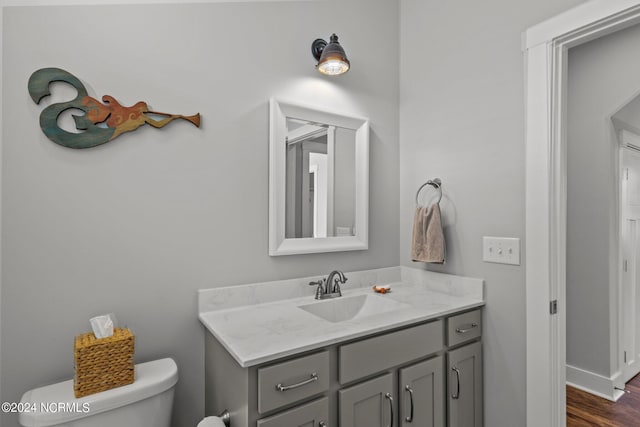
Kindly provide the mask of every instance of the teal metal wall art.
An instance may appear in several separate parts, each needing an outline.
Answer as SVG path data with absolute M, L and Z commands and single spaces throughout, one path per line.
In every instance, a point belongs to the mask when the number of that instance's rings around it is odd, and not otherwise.
M 30 77 L 28 84 L 29 95 L 37 105 L 45 97 L 50 95 L 49 86 L 52 82 L 64 82 L 74 87 L 77 92 L 76 98 L 66 102 L 55 103 L 45 108 L 40 115 L 40 126 L 45 135 L 52 141 L 63 146 L 76 149 L 93 147 L 111 141 L 125 132 L 133 131 L 146 124 L 160 129 L 175 119 L 185 119 L 200 128 L 200 113 L 188 116 L 169 114 L 149 110 L 148 105 L 144 102 L 139 102 L 130 107 L 121 106 L 112 96 L 104 95 L 101 102 L 89 96 L 86 89 L 79 79 L 67 71 L 57 68 L 44 68 L 36 71 Z M 77 129 L 84 132 L 76 133 L 68 132 L 58 126 L 58 118 L 65 110 L 74 109 L 83 111 L 85 115 L 73 115 Z

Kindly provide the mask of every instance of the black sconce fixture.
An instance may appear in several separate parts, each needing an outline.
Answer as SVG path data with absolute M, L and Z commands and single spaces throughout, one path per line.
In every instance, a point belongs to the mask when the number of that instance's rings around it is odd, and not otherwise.
M 337 35 L 335 33 L 331 35 L 329 43 L 322 39 L 316 39 L 311 45 L 312 54 L 318 62 L 316 66 L 319 72 L 326 75 L 338 75 L 346 73 L 350 67 L 350 63 L 347 58 L 344 50 L 338 41 Z

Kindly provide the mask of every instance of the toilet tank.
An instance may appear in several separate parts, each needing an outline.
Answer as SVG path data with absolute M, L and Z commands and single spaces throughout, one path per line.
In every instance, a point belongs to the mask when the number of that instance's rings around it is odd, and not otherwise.
M 135 365 L 134 383 L 102 392 L 75 399 L 73 388 L 73 380 L 62 382 L 31 390 L 25 393 L 21 398 L 22 411 L 19 416 L 19 423 L 25 427 L 47 427 L 51 426 L 64 427 L 170 427 L 174 388 L 178 378 L 176 364 L 172 359 L 168 358 Z

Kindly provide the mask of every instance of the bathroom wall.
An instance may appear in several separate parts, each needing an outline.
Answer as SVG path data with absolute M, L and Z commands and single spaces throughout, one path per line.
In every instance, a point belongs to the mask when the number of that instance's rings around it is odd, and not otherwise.
M 618 371 L 617 350 L 617 322 L 618 316 L 617 269 L 609 267 L 618 252 L 616 212 L 617 205 L 615 171 L 618 155 L 617 144 L 610 119 L 613 114 L 640 93 L 640 61 L 634 54 L 640 43 L 640 25 L 627 29 L 569 50 L 568 75 L 568 158 L 567 187 L 568 193 L 567 256 L 567 364 L 591 373 L 610 378 Z
M 111 311 L 136 333 L 136 360 L 140 362 L 170 356 L 177 360 L 180 375 L 174 413 L 174 427 L 194 427 L 203 415 L 203 330 L 196 316 L 196 289 L 328 273 L 331 269 L 356 270 L 398 265 L 399 114 L 398 110 L 399 70 L 396 64 L 399 33 L 398 3 L 385 0 L 337 1 L 244 2 L 167 5 L 43 7 L 7 7 L 3 8 L 2 129 L 2 212 L 1 401 L 19 401 L 22 393 L 33 387 L 70 378 L 73 373 L 73 335 L 89 330 L 88 318 Z M 271 95 L 368 117 L 371 124 L 370 193 L 370 250 L 356 252 L 276 257 L 268 257 L 268 100 Z M 42 134 L 37 121 L 43 106 L 32 103 L 26 88 L 31 72 L 50 65 L 66 69 L 82 79 L 92 96 L 112 95 L 125 105 L 146 100 L 156 110 L 187 114 L 202 113 L 202 128 L 176 121 L 161 130 L 147 126 L 94 149 L 72 150 L 55 145 Z M 353 64 L 349 74 L 331 79 L 316 73 L 309 46 L 316 37 L 326 38 L 336 31 Z M 15 427 L 18 419 L 14 414 L 2 414 L 1 426 Z M 389 62 L 380 73 L 379 55 L 372 48 L 372 41 Z
M 621 110 L 615 114 L 615 118 L 625 123 L 625 125 L 630 126 L 636 129 L 640 134 L 640 97 L 637 97 L 632 100 Z
M 452 2 L 438 1 L 400 0 L 401 10 L 400 133 L 400 258 L 401 265 L 420 266 L 410 260 L 411 223 L 415 206 L 415 192 L 428 178 L 442 178 L 444 196 L 441 204 L 447 243 L 447 263 L 442 266 L 424 266 L 431 270 L 484 278 L 487 303 L 483 326 L 485 425 L 493 427 L 524 426 L 526 409 L 525 358 L 525 267 L 485 263 L 482 259 L 482 236 L 519 237 L 524 248 L 525 211 L 524 152 L 524 63 L 521 48 L 521 34 L 528 27 L 583 2 L 576 0 Z

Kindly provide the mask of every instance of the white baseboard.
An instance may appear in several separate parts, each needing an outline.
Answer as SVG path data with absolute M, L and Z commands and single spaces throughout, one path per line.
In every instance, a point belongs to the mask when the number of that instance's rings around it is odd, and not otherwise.
M 566 367 L 566 383 L 571 386 L 614 402 L 618 400 L 624 393 L 620 390 L 616 390 L 614 386 L 615 377 L 610 378 L 588 371 L 568 365 Z

